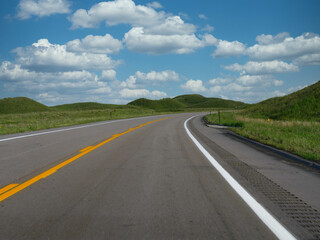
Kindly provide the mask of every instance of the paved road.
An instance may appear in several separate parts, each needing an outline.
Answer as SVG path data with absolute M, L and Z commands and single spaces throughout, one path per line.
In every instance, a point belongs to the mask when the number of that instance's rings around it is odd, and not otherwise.
M 184 125 L 185 121 L 194 114 L 171 115 L 111 122 L 69 130 L 65 128 L 55 132 L 30 136 L 16 139 L 27 134 L 4 136 L 0 137 L 0 239 L 276 239 L 275 235 L 255 214 L 199 150 L 187 134 Z M 274 201 L 289 193 L 312 210 L 319 210 L 319 189 L 311 191 L 307 184 L 320 184 L 319 174 L 287 162 L 275 156 L 231 138 L 221 131 L 204 127 L 200 116 L 191 120 L 188 125 L 191 132 L 208 151 L 240 184 L 296 237 L 304 239 L 310 239 L 318 237 L 294 219 Z M 293 183 L 300 182 L 302 177 L 306 181 L 295 188 Z M 265 190 L 275 191 L 275 196 L 268 195 Z M 296 171 L 297 179 L 292 176 L 292 171 Z M 289 181 L 285 176 L 291 176 Z M 277 169 L 278 163 L 281 169 Z

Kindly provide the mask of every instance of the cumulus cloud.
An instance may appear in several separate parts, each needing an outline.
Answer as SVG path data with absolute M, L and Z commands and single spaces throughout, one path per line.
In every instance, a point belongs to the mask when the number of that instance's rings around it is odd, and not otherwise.
M 125 80 L 127 81 L 121 82 L 121 85 L 120 86 L 124 88 L 128 88 L 133 89 L 131 88 L 135 88 L 139 87 L 137 85 L 137 78 L 134 76 L 130 76 Z
M 155 11 L 154 7 L 149 6 L 137 5 L 131 0 L 117 0 L 113 1 L 101 2 L 92 6 L 88 11 L 84 9 L 80 9 L 75 12 L 69 19 L 72 23 L 72 28 L 91 28 L 96 27 L 99 23 L 104 22 L 108 25 L 111 26 L 119 24 L 129 24 L 133 26 L 148 26 L 155 25 L 165 17 L 165 13 Z
M 125 34 L 123 41 L 127 48 L 131 51 L 150 54 L 163 54 L 172 53 L 181 54 L 194 52 L 195 49 L 216 44 L 217 40 L 210 34 L 205 34 L 201 36 L 196 36 L 197 26 L 183 21 L 180 16 L 176 16 L 164 12 L 154 10 L 161 7 L 157 1 L 146 5 L 137 5 L 131 0 L 115 0 L 113 1 L 103 2 L 93 5 L 89 10 L 79 9 L 68 19 L 72 22 L 72 28 L 77 28 L 81 27 L 86 28 L 96 27 L 99 23 L 104 22 L 109 26 L 121 24 L 128 24 L 132 26 L 131 30 Z M 76 40 L 72 42 L 77 50 L 80 40 Z M 208 25 L 207 30 L 211 32 L 214 28 Z
M 41 72 L 31 71 L 27 69 L 23 69 L 19 64 L 15 64 L 7 61 L 1 63 L 0 70 L 0 81 L 4 83 L 4 88 L 8 91 L 21 91 L 29 94 L 56 93 L 67 95 L 82 94 L 88 96 L 98 94 L 103 94 L 110 93 L 111 89 L 106 82 L 100 80 L 96 74 L 85 71 L 57 72 Z
M 81 52 L 92 53 L 105 54 L 109 54 L 118 53 L 122 48 L 122 42 L 114 38 L 109 34 L 107 34 L 103 36 L 97 36 L 89 35 L 82 39 L 81 40 L 77 39 L 70 41 L 66 44 L 66 50 L 70 52 Z
M 293 60 L 293 64 L 300 66 L 309 65 L 320 65 L 320 53 L 316 53 L 314 54 L 309 54 L 296 58 Z
M 163 6 L 158 2 L 151 2 L 153 3 L 148 3 L 147 6 L 155 9 L 163 8 Z
M 299 70 L 299 68 L 295 65 L 291 63 L 287 63 L 282 61 L 275 60 L 273 61 L 258 62 L 250 61 L 245 64 L 246 65 L 241 65 L 237 63 L 227 66 L 223 67 L 227 70 L 239 72 L 243 75 L 245 74 L 250 75 L 254 75 L 273 74 L 278 73 L 295 72 Z
M 289 33 L 285 32 L 281 33 L 280 33 L 274 36 L 272 35 L 268 35 L 262 34 L 256 37 L 256 41 L 261 45 L 267 45 L 279 43 L 283 42 L 285 39 L 290 37 Z
M 248 48 L 247 51 L 248 56 L 252 59 L 261 61 L 270 60 L 280 59 L 285 60 L 291 60 L 303 56 L 313 54 L 320 53 L 320 39 L 319 35 L 312 33 L 306 33 L 302 35 L 295 38 L 290 37 L 288 33 L 282 33 L 275 36 L 267 35 L 261 35 L 257 37 L 258 44 Z
M 167 18 L 162 22 L 156 25 L 147 27 L 148 28 L 144 28 L 144 32 L 148 34 L 163 35 L 185 35 L 192 34 L 196 31 L 196 27 L 192 24 L 185 23 L 181 18 L 180 16 L 171 16 Z
M 226 57 L 233 56 L 242 55 L 246 53 L 246 46 L 242 43 L 237 41 L 233 41 L 231 42 L 223 40 L 219 40 L 216 46 L 217 47 L 215 51 L 213 52 L 212 56 L 215 57 Z
M 221 92 L 222 91 L 222 87 L 218 85 L 218 86 L 211 87 L 209 90 L 210 93 L 217 94 Z
M 206 26 L 201 29 L 201 31 L 208 32 L 213 32 L 214 31 L 214 27 L 208 24 L 206 24 Z
M 52 44 L 46 39 L 41 39 L 36 43 L 24 48 L 20 47 L 14 50 L 17 56 L 17 62 L 24 67 L 32 70 L 43 71 L 59 71 L 82 70 L 94 70 L 109 69 L 113 68 L 121 62 L 115 61 L 110 58 L 104 54 L 96 54 L 84 52 L 77 53 L 73 52 L 68 52 L 66 45 Z
M 203 35 L 199 40 L 194 34 L 186 35 L 177 35 L 179 34 L 171 35 L 161 35 L 149 34 L 145 33 L 143 27 L 135 27 L 137 28 L 132 28 L 129 32 L 125 34 L 124 41 L 128 49 L 132 51 L 137 52 L 151 54 L 159 54 L 172 53 L 181 54 L 190 53 L 194 51 L 195 49 L 207 46 L 213 45 L 216 43 L 216 39 L 212 35 L 208 34 Z
M 255 85 L 259 84 L 261 87 L 261 85 L 266 86 L 270 85 L 279 86 L 283 85 L 283 81 L 275 79 L 272 75 L 244 75 L 237 78 L 237 82 L 241 84 L 246 86 L 251 85 Z
M 207 90 L 203 85 L 202 81 L 200 80 L 195 80 L 189 79 L 191 80 L 188 80 L 185 84 L 181 85 L 181 88 L 188 92 L 205 92 Z
M 27 19 L 33 17 L 31 16 L 36 16 L 40 17 L 49 16 L 55 14 L 66 14 L 70 12 L 70 5 L 71 5 L 68 1 L 64 0 L 21 0 L 19 3 L 17 17 L 21 19 Z
M 224 85 L 224 89 L 225 91 L 234 92 L 242 92 L 251 90 L 253 88 L 250 86 L 245 86 L 235 83 L 231 83 L 229 84 L 225 86 Z
M 148 73 L 145 73 L 138 71 L 135 73 L 135 76 L 138 80 L 146 82 L 158 82 L 175 81 L 179 81 L 179 74 L 174 71 L 170 70 L 166 70 L 160 72 L 152 71 Z
M 121 86 L 127 88 L 136 88 L 139 86 L 143 86 L 149 84 L 157 85 L 160 83 L 172 81 L 179 81 L 180 79 L 179 74 L 174 71 L 170 70 L 166 70 L 160 72 L 152 71 L 148 73 L 144 73 L 140 71 L 138 71 L 133 75 L 126 79 L 126 81 L 121 83 Z
M 150 91 L 146 89 L 129 89 L 125 88 L 121 90 L 120 89 L 119 95 L 120 93 L 120 97 L 128 99 L 144 98 L 157 99 L 163 98 L 167 97 L 167 94 L 165 92 L 157 91 Z
M 115 81 L 116 79 L 116 71 L 112 69 L 108 70 L 103 70 L 100 77 L 101 80 L 110 81 Z
M 232 80 L 231 78 L 224 78 L 218 77 L 220 78 L 214 78 L 209 80 L 209 84 L 213 85 L 222 84 L 230 83 Z

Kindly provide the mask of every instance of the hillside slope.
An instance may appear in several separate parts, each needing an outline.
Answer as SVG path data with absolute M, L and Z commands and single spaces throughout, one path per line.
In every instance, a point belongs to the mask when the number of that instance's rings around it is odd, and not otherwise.
M 188 95 L 181 95 L 174 98 L 172 99 L 178 101 L 183 104 L 187 107 L 190 107 L 196 104 L 200 104 L 207 101 L 208 99 L 205 97 L 201 95 L 197 94 L 192 94 Z
M 128 103 L 128 105 L 140 106 L 139 107 L 151 109 L 158 111 L 175 111 L 180 110 L 185 108 L 185 105 L 173 99 L 167 98 L 159 100 L 151 100 L 143 98 L 141 98 Z
M 240 102 L 230 100 L 226 100 L 217 98 L 207 98 L 201 95 L 197 94 L 192 94 L 190 95 L 184 95 L 178 96 L 172 99 L 168 98 L 160 100 L 151 100 L 143 98 L 132 101 L 127 105 L 133 105 L 156 110 L 157 111 L 167 111 L 186 110 L 192 108 L 219 108 L 223 109 L 228 108 L 245 108 L 248 104 Z
M 68 111 L 91 110 L 112 109 L 122 109 L 130 107 L 131 106 L 121 105 L 109 104 L 105 104 L 93 102 L 83 102 L 79 103 L 67 104 L 59 105 L 51 107 L 52 109 Z
M 253 105 L 245 110 L 244 113 L 250 116 L 255 117 L 269 118 L 279 120 L 295 120 L 316 121 L 320 121 L 320 80 L 318 82 L 303 89 L 285 96 L 272 98 Z
M 0 114 L 22 113 L 35 112 L 50 111 L 50 108 L 40 103 L 28 98 L 24 97 L 16 97 L 14 98 L 8 98 L 0 99 Z

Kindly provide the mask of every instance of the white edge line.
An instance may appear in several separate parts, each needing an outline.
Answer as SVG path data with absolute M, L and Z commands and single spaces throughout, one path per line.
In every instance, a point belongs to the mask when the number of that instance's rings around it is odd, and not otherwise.
M 22 135 L 14 137 L 8 138 L 0 139 L 0 142 L 8 141 L 18 139 L 30 137 L 35 136 L 48 134 L 60 132 L 72 130 L 77 129 L 85 128 L 95 126 L 108 124 L 118 122 L 134 120 L 148 118 L 161 116 L 163 115 L 158 115 L 154 116 L 150 116 L 135 118 L 124 119 L 114 120 L 106 122 L 95 123 L 93 124 L 81 126 L 74 127 L 62 129 L 55 130 L 43 132 L 31 134 L 26 135 Z
M 190 132 L 187 126 L 188 121 L 197 116 L 193 116 L 185 121 L 184 124 L 185 129 L 188 135 L 198 148 L 222 176 L 237 193 L 246 203 L 262 221 L 279 239 L 284 240 L 291 240 L 297 239 L 277 220 L 259 203 L 231 176 L 206 150 Z

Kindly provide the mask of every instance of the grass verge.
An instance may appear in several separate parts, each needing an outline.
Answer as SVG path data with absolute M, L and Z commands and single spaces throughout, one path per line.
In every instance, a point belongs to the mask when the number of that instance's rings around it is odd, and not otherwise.
M 278 121 L 263 119 L 250 118 L 240 114 L 241 113 L 223 112 L 221 115 L 221 124 L 224 125 L 231 126 L 231 130 L 241 135 L 258 141 L 293 153 L 313 161 L 320 162 L 320 123 L 318 122 L 285 121 Z M 212 114 L 205 117 L 207 121 L 213 124 L 218 124 L 218 114 Z M 242 126 L 240 127 L 234 127 L 236 126 Z
M 25 132 L 53 128 L 89 123 L 109 120 L 130 118 L 137 117 L 148 116 L 153 114 L 152 110 L 133 108 L 128 109 L 112 109 L 92 110 L 70 111 L 64 111 L 60 110 L 44 112 L 29 113 L 17 114 L 0 114 L 0 135 Z

